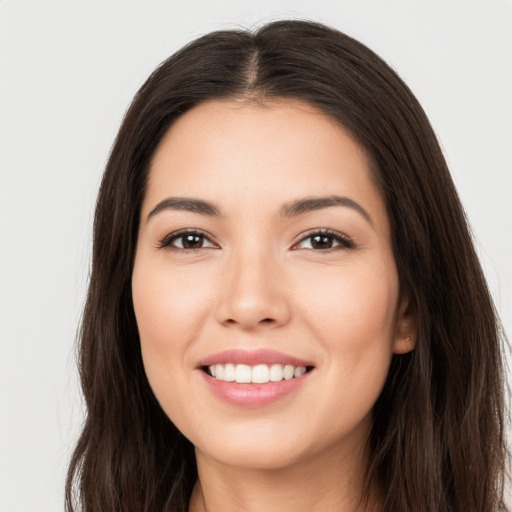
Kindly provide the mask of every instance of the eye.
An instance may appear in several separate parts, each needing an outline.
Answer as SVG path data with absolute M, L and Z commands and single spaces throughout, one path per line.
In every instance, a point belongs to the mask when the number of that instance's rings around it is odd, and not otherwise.
M 326 250 L 335 249 L 346 249 L 353 248 L 354 244 L 349 237 L 341 233 L 331 230 L 318 230 L 301 239 L 294 247 L 300 249 Z
M 174 250 L 188 251 L 206 248 L 217 248 L 218 246 L 212 242 L 204 233 L 194 230 L 184 230 L 167 235 L 164 239 L 159 242 L 158 247 L 161 248 L 168 248 Z

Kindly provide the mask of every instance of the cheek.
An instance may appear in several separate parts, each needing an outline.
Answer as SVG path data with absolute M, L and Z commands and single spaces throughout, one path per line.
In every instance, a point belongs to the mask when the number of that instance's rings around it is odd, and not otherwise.
M 134 309 L 140 338 L 142 358 L 147 376 L 155 395 L 167 412 L 178 405 L 172 403 L 185 383 L 184 377 L 189 364 L 186 357 L 187 348 L 196 333 L 201 322 L 201 309 L 198 305 L 207 298 L 201 296 L 197 287 L 197 282 L 192 282 L 185 272 L 172 272 L 165 263 L 154 259 L 145 259 L 144 254 L 139 254 L 136 259 L 132 279 L 132 292 Z
M 136 258 L 132 280 L 132 292 L 134 309 L 139 333 L 143 363 L 148 380 L 155 396 L 168 417 L 180 428 L 181 426 L 175 419 L 187 418 L 187 407 L 193 364 L 187 356 L 189 347 L 203 321 L 201 304 L 208 300 L 205 292 L 208 288 L 200 288 L 197 281 L 185 272 L 172 271 L 168 264 L 154 259 L 144 259 L 144 253 Z
M 314 338 L 319 342 L 328 362 L 330 378 L 341 389 L 354 391 L 353 396 L 357 396 L 361 392 L 368 394 L 368 403 L 376 399 L 381 390 L 388 372 L 392 355 L 396 326 L 396 310 L 398 298 L 398 280 L 394 266 L 383 268 L 379 264 L 371 267 L 337 269 L 328 276 L 317 275 L 313 281 L 315 286 L 304 286 L 299 296 L 305 297 L 301 303 L 301 315 L 307 324 L 307 329 L 314 333 Z
M 306 409 L 320 421 L 327 421 L 321 411 L 329 411 L 329 417 L 339 418 L 338 422 L 330 422 L 325 435 L 334 438 L 354 428 L 356 424 L 369 415 L 383 388 L 390 366 L 395 330 L 395 319 L 398 296 L 398 280 L 394 272 L 382 273 L 376 268 L 371 271 L 353 269 L 337 269 L 332 276 L 322 279 L 319 274 L 314 281 L 316 286 L 304 286 L 301 295 L 308 298 L 301 301 L 301 315 L 307 324 L 306 329 L 312 332 L 324 355 L 325 377 L 322 389 L 327 390 L 314 396 Z
M 381 265 L 372 266 L 336 268 L 329 272 L 319 272 L 302 281 L 301 288 L 296 295 L 301 298 L 299 303 L 305 318 L 309 319 L 312 328 L 316 328 L 328 339 L 341 339 L 356 345 L 371 343 L 376 337 L 380 341 L 391 341 L 394 330 L 395 316 L 398 298 L 398 279 L 393 267 Z
M 202 286 L 193 272 L 177 271 L 157 263 L 147 264 L 136 262 L 132 280 L 132 290 L 134 307 L 142 345 L 152 345 L 154 349 L 164 351 L 177 350 L 195 335 L 203 317 L 204 311 L 203 305 L 210 300 L 209 293 L 212 287 Z

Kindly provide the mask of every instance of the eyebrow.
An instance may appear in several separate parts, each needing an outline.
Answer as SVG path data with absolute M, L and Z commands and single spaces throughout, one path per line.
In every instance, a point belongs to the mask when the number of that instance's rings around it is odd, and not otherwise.
M 221 216 L 219 209 L 214 205 L 203 200 L 193 198 L 173 197 L 168 197 L 157 204 L 147 216 L 147 220 L 159 213 L 166 210 L 175 210 L 188 211 L 202 215 L 215 216 Z
M 360 214 L 373 228 L 373 222 L 371 217 L 367 211 L 359 204 L 350 198 L 334 195 L 322 197 L 307 197 L 284 204 L 278 212 L 278 218 L 289 218 L 299 216 L 320 209 L 338 206 L 351 208 Z M 161 212 L 167 210 L 187 211 L 208 216 L 222 216 L 220 210 L 213 204 L 203 200 L 194 198 L 174 197 L 168 197 L 157 204 L 150 212 L 147 217 L 147 222 L 152 217 Z
M 278 216 L 282 218 L 288 218 L 297 216 L 320 209 L 331 207 L 339 206 L 351 208 L 363 216 L 363 218 L 373 226 L 373 222 L 371 217 L 369 214 L 360 204 L 349 198 L 335 195 L 320 197 L 308 197 L 285 204 L 280 210 Z

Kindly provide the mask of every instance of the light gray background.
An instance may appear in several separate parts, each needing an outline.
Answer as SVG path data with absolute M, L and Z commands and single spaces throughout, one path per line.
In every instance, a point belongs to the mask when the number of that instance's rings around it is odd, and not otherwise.
M 74 337 L 84 299 L 89 266 L 91 225 L 96 192 L 108 152 L 126 107 L 139 86 L 157 64 L 192 38 L 221 27 L 247 26 L 282 17 L 309 18 L 330 24 L 367 44 L 388 61 L 412 88 L 427 112 L 440 139 L 473 228 L 490 287 L 508 333 L 512 333 L 512 99 L 512 0 L 321 0 L 225 1 L 89 0 L 0 0 L 0 370 L 0 512 L 39 512 L 63 510 L 63 485 L 67 463 L 82 416 L 74 358 Z

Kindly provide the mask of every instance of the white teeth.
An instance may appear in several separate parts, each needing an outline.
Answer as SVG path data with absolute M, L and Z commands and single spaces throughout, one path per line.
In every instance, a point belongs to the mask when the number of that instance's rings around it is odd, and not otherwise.
M 238 364 L 237 366 L 236 364 L 235 375 L 235 381 L 238 383 L 250 383 L 251 381 L 251 367 L 247 365 L 242 364 Z M 226 365 L 226 369 L 228 366 L 230 365 Z
M 269 382 L 269 369 L 267 365 L 258 365 L 253 367 L 252 370 L 252 383 L 265 383 Z
M 306 368 L 304 367 L 297 367 L 296 369 L 295 367 L 294 376 L 296 378 L 301 376 L 306 372 Z
M 294 377 L 294 367 L 290 365 L 286 365 L 284 368 L 283 373 L 284 379 L 289 380 Z
M 306 373 L 306 366 L 295 367 L 291 365 L 285 365 L 275 364 L 271 365 L 261 364 L 252 367 L 248 365 L 242 364 L 235 365 L 231 363 L 226 364 L 218 364 L 209 366 L 209 372 L 215 379 L 229 382 L 263 384 L 270 382 L 278 382 L 282 380 L 289 380 L 293 378 L 298 378 Z
M 224 380 L 224 365 L 218 364 L 216 365 L 215 366 L 215 373 L 216 373 L 215 377 L 219 380 Z
M 277 382 L 283 380 L 283 368 L 280 364 L 275 364 L 270 367 L 270 381 L 275 382 Z
M 233 364 L 226 364 L 224 368 L 224 380 L 230 382 L 234 381 L 236 380 L 236 376 L 235 367 Z

